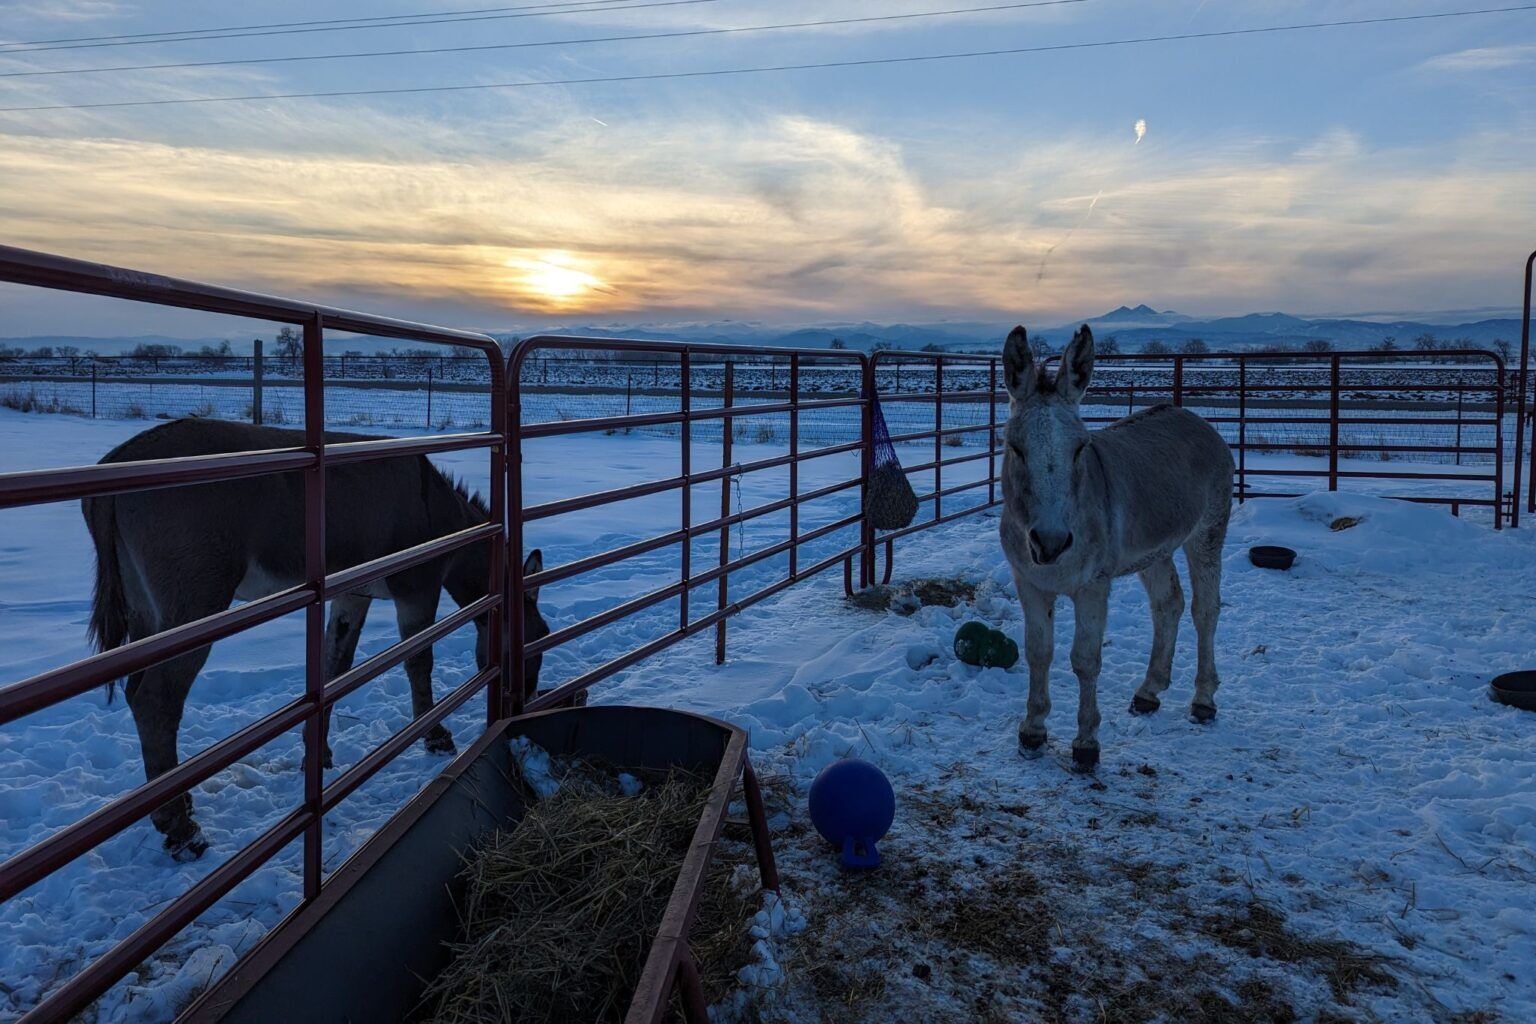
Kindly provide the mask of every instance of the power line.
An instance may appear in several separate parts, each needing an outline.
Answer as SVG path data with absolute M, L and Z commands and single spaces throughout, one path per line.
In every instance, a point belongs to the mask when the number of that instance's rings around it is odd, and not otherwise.
M 56 44 L 127 40 L 163 41 L 168 37 L 187 36 L 194 39 L 203 37 L 207 33 L 235 33 L 265 29 L 317 26 L 341 26 L 375 22 L 402 22 L 408 25 L 411 19 L 483 14 L 547 8 L 577 7 L 608 1 L 604 0 L 563 0 L 544 4 L 426 12 L 396 15 L 223 26 L 141 33 L 59 38 L 0 43 L 4 47 L 29 47 Z M 396 27 L 392 25 L 378 26 L 364 25 L 364 27 Z
M 543 4 L 426 12 L 396 15 L 223 26 L 142 33 L 60 38 L 0 43 L 4 47 L 31 47 L 55 44 L 126 40 L 171 41 L 185 41 L 165 38 L 186 36 L 191 39 L 206 38 L 206 33 L 238 33 L 256 30 L 313 26 L 336 26 L 359 25 L 363 27 L 398 27 L 392 24 L 376 25 L 362 24 L 374 22 L 400 22 L 408 26 L 412 19 L 473 15 L 548 8 L 578 7 L 609 1 L 605 0 L 562 0 Z
M 505 20 L 557 15 L 561 16 L 723 2 L 723 0 L 655 0 L 643 3 L 629 3 L 625 0 L 587 0 L 592 3 L 611 3 L 623 5 L 600 7 L 567 7 L 563 4 L 547 4 L 519 9 L 529 13 L 491 14 L 468 17 L 445 17 L 386 24 L 366 24 L 311 28 L 288 28 L 249 32 L 235 32 L 205 35 L 183 35 L 176 38 L 142 38 L 117 41 L 75 43 L 23 47 L 0 51 L 0 57 L 13 54 L 224 39 L 229 38 L 245 38 L 330 32 Z M 542 9 L 548 7 L 561 8 L 552 10 Z
M 441 93 L 688 79 L 853 67 L 906 64 L 1125 46 L 1178 41 L 1214 39 L 1346 27 L 1427 21 L 1536 10 L 1536 3 L 1506 7 L 1260 27 L 1011 48 L 866 59 L 750 67 L 498 83 L 309 92 L 44 105 L 0 108 L 0 113 L 184 105 L 212 103 Z
M 446 47 L 199 61 L 77 69 L 61 69 L 0 72 L 0 78 L 32 77 L 196 68 L 317 61 L 356 58 L 390 57 L 519 49 L 527 48 L 710 36 L 898 21 L 1086 3 L 1091 0 L 1029 0 L 976 7 L 763 25 L 673 31 L 638 34 L 493 44 L 474 44 Z

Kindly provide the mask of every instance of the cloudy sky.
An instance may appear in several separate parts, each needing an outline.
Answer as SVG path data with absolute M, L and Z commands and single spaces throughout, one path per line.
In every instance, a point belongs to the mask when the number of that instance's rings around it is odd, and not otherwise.
M 1 6 L 0 133 L 0 240 L 11 244 L 421 319 L 494 329 L 540 322 L 741 318 L 768 320 L 1010 318 L 1052 323 L 1139 301 L 1198 315 L 1277 309 L 1305 313 L 1507 308 L 1517 303 L 1520 265 L 1536 239 L 1536 9 L 1441 20 L 786 72 L 417 93 L 27 111 L 13 108 L 213 97 L 548 82 L 1088 43 L 1510 5 L 1486 0 L 1085 0 L 905 19 L 714 34 L 710 30 L 999 6 L 998 0 L 614 0 L 574 5 L 548 0 L 278 0 L 192 5 L 126 0 L 9 0 Z M 160 327 L 147 317 L 8 288 L 0 291 L 0 333 L 127 333 Z M 85 38 L 427 13 L 403 28 L 364 21 L 245 30 L 232 39 L 137 40 Z M 207 62 L 447 48 L 456 52 L 216 65 Z M 205 66 L 45 74 L 39 72 L 199 63 Z M 598 42 L 572 40 L 690 32 L 694 35 Z

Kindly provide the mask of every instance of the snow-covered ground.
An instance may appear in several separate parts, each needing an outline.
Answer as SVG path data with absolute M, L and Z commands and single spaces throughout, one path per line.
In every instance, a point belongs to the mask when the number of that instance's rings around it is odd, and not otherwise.
M 870 611 L 846 604 L 835 569 L 731 620 L 729 663 L 716 669 L 707 635 L 665 651 L 594 690 L 594 700 L 671 705 L 717 714 L 751 729 L 754 757 L 770 783 L 789 900 L 807 927 L 772 942 L 781 970 L 755 969 L 742 999 L 772 1020 L 1111 1020 L 1118 991 L 1170 991 L 1377 1020 L 1437 1020 L 1483 1010 L 1509 1021 L 1536 1019 L 1536 788 L 1536 718 L 1487 701 L 1488 677 L 1530 663 L 1536 539 L 1365 495 L 1325 495 L 1250 503 L 1237 512 L 1228 545 L 1218 722 L 1198 728 L 1178 712 L 1194 670 L 1187 636 L 1163 713 L 1137 719 L 1122 710 L 1143 672 L 1150 634 L 1145 598 L 1133 580 L 1115 589 L 1102 680 L 1104 762 L 1095 779 L 1071 774 L 1066 750 L 1077 690 L 1064 654 L 1072 617 L 1062 615 L 1050 756 L 1025 761 L 1014 750 L 1025 672 L 964 667 L 950 651 L 955 627 L 978 617 L 1018 635 L 1021 621 L 988 514 L 969 517 L 898 544 L 897 578 L 956 578 L 977 588 L 960 606 Z M 283 737 L 197 789 L 195 801 L 214 850 L 194 865 L 171 864 L 147 822 L 136 825 L 0 908 L 0 1021 L 12 1018 L 289 810 L 301 795 L 297 734 Z M 133 787 L 142 777 L 129 711 L 91 694 L 0 729 L 0 857 L 9 855 Z M 84 654 L 91 557 L 76 506 L 0 511 L 0 684 Z M 296 849 L 252 877 L 105 998 L 88 1020 L 161 1021 L 259 937 L 299 897 Z M 302 689 L 302 621 L 296 617 L 218 645 L 189 702 L 180 749 L 188 755 L 288 701 Z M 881 872 L 845 878 L 805 830 L 803 790 L 821 767 L 848 753 L 879 762 L 898 789 L 898 816 Z M 676 439 L 618 435 L 532 446 L 525 475 L 533 502 L 675 473 Z M 0 471 L 88 462 L 146 425 L 0 412 Z M 553 564 L 677 528 L 675 495 L 541 523 L 529 535 Z M 326 865 L 332 868 L 444 763 L 417 745 L 327 818 Z M 546 589 L 540 601 L 556 629 L 676 578 L 672 551 Z M 366 687 L 338 709 L 332 740 L 340 771 L 408 721 L 407 684 L 398 670 Z M 608 659 L 676 623 L 671 602 L 551 653 L 546 685 Z M 1353 949 L 1382 954 L 1396 985 L 1339 983 L 1320 960 Z M 438 646 L 439 693 L 473 672 L 472 643 L 463 632 Z M 1296 547 L 1303 556 L 1289 575 L 1251 568 L 1245 547 L 1270 540 Z M 732 509 L 777 497 L 783 476 L 764 472 L 732 485 Z M 784 521 L 768 518 L 731 533 L 731 555 L 778 541 Z M 393 615 L 374 609 L 359 657 L 391 642 Z M 805 489 L 845 478 L 852 462 L 838 457 L 801 473 Z M 826 499 L 802 518 L 805 529 L 846 514 L 848 497 Z M 472 737 L 484 710 L 474 701 L 448 723 L 462 743 Z M 695 520 L 719 515 L 720 487 L 695 490 Z M 1265 913 L 1313 945 L 1286 956 Z M 474 483 L 485 456 L 464 452 L 443 460 Z M 735 594 L 783 569 L 778 558 L 759 566 Z M 696 616 L 714 606 L 713 586 L 696 593 Z M 746 444 L 734 456 L 744 462 L 777 449 Z M 694 564 L 713 564 L 716 548 L 696 543 Z M 699 446 L 695 464 L 718 458 L 718 447 Z M 1337 533 L 1329 525 L 1345 515 L 1361 522 Z M 1193 1019 L 1161 1003 L 1164 1020 Z

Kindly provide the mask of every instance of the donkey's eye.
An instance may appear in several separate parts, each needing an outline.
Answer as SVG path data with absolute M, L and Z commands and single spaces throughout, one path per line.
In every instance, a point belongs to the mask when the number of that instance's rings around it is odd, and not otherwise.
M 1024 451 L 1016 444 L 1012 442 L 1009 442 L 1008 446 L 1016 457 L 1022 460 L 1026 458 Z

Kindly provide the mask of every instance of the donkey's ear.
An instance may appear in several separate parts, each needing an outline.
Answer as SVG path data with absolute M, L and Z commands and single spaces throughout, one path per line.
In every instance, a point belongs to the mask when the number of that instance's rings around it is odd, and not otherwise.
M 1084 325 L 1076 333 L 1062 354 L 1060 368 L 1057 373 L 1056 386 L 1058 394 L 1074 403 L 1080 402 L 1089 385 L 1095 360 L 1093 336 L 1088 326 Z
M 541 549 L 535 549 L 526 557 L 523 567 L 523 575 L 525 579 L 529 576 L 542 571 L 544 567 Z M 525 589 L 526 600 L 537 601 L 539 590 L 538 586 Z
M 1003 351 L 1004 384 L 1014 400 L 1022 400 L 1036 390 L 1037 370 L 1028 342 L 1026 329 L 1022 326 L 1016 326 L 1007 337 Z

